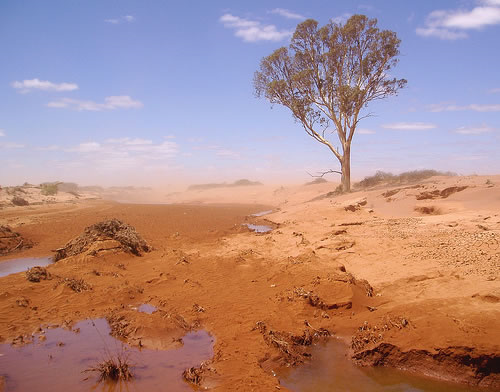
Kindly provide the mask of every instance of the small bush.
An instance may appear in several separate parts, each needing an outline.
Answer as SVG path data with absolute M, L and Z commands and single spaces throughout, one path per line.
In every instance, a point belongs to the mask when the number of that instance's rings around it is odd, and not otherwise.
M 57 183 L 43 183 L 45 184 L 41 184 L 41 194 L 47 196 L 56 195 L 58 191 L 58 187 Z
M 17 206 L 25 206 L 29 205 L 29 202 L 26 200 L 18 196 L 14 196 L 11 201 L 12 203 L 13 204 Z
M 133 378 L 133 375 L 131 371 L 132 366 L 130 364 L 127 357 L 121 356 L 123 355 L 119 355 L 115 358 L 111 357 L 98 363 L 95 367 L 88 368 L 85 372 L 97 372 L 99 375 L 99 381 L 103 381 L 110 380 L 116 382 L 122 380 L 127 381 Z
M 365 177 L 362 181 L 359 182 L 353 187 L 358 188 L 368 188 L 385 183 L 392 184 L 396 184 L 411 183 L 421 181 L 428 178 L 435 176 L 455 176 L 457 173 L 447 172 L 442 172 L 434 170 L 416 170 L 412 171 L 404 172 L 398 175 L 393 174 L 388 172 L 378 171 L 372 176 Z

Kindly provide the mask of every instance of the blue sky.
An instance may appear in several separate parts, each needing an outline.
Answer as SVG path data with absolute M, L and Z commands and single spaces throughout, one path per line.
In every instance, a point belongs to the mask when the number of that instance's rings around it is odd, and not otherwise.
M 2 0 L 0 7 L 0 47 L 3 61 L 0 76 L 0 185 L 59 180 L 101 185 L 172 185 L 248 178 L 265 182 L 307 181 L 309 172 L 338 169 L 338 163 L 328 150 L 306 135 L 287 110 L 254 97 L 252 79 L 262 57 L 287 44 L 298 22 L 311 17 L 322 25 L 333 19 L 339 22 L 358 12 L 377 19 L 379 28 L 394 30 L 402 41 L 400 62 L 391 74 L 408 80 L 408 86 L 397 96 L 371 104 L 368 110 L 376 115 L 362 121 L 352 143 L 352 176 L 357 179 L 380 170 L 396 172 L 425 168 L 449 170 L 464 174 L 500 173 L 500 50 L 500 0 L 426 1 L 261 1 L 245 2 L 223 1 L 79 1 L 75 0 L 43 1 Z

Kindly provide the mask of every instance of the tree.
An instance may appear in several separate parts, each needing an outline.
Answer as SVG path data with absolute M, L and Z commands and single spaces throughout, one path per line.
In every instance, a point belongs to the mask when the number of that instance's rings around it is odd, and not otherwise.
M 351 144 L 358 122 L 371 114 L 362 115 L 362 111 L 369 102 L 397 94 L 398 90 L 406 85 L 406 80 L 389 77 L 388 73 L 398 62 L 400 41 L 395 32 L 377 29 L 377 19 L 370 19 L 363 15 L 353 15 L 344 25 L 332 22 L 318 29 L 318 22 L 310 19 L 303 22 L 298 25 L 288 48 L 284 47 L 278 49 L 269 56 L 262 59 L 259 71 L 255 72 L 254 83 L 256 95 L 267 99 L 273 104 L 279 104 L 288 108 L 296 120 L 301 123 L 306 133 L 322 144 L 326 145 L 340 162 L 342 187 L 344 192 L 350 191 L 350 172 Z M 336 133 L 342 149 L 337 149 L 327 135 Z

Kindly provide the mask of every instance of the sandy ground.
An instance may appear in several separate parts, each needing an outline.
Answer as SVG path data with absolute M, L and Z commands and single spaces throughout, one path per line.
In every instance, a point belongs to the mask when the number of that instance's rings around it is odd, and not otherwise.
M 324 328 L 349 342 L 353 359 L 361 364 L 394 366 L 430 376 L 478 386 L 500 388 L 500 240 L 500 176 L 432 178 L 419 184 L 385 187 L 334 197 L 321 197 L 335 188 L 331 183 L 305 186 L 243 187 L 229 191 L 221 189 L 172 195 L 168 199 L 185 205 L 135 205 L 96 201 L 35 207 L 16 207 L 0 210 L 0 224 L 6 224 L 36 244 L 33 248 L 0 259 L 47 255 L 81 233 L 87 225 L 115 217 L 132 225 L 155 249 L 141 258 L 109 250 L 65 259 L 47 268 L 54 278 L 38 283 L 27 282 L 23 272 L 0 279 L 0 336 L 3 341 L 19 343 L 42 325 L 68 325 L 89 317 L 108 317 L 120 337 L 135 345 L 169 349 L 187 330 L 204 328 L 216 337 L 215 353 L 209 368 L 204 371 L 202 384 L 214 390 L 285 390 L 271 371 L 302 357 L 285 353 L 272 336 L 303 336 Z M 270 233 L 256 234 L 241 226 L 241 222 L 267 223 L 274 228 Z M 62 282 L 64 278 L 82 278 L 89 288 L 77 293 Z M 128 305 L 151 303 L 160 310 L 150 315 L 132 311 Z M 274 207 L 274 213 L 256 219 L 248 215 Z

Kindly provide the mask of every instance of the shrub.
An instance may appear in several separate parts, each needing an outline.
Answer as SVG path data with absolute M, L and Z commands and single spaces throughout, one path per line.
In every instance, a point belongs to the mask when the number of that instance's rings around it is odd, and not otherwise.
M 447 172 L 442 172 L 434 170 L 416 170 L 404 172 L 398 175 L 395 175 L 389 172 L 377 171 L 375 175 L 366 177 L 355 185 L 356 188 L 367 188 L 375 186 L 383 183 L 396 184 L 409 183 L 421 181 L 428 178 L 435 176 L 455 176 L 457 173 Z
M 12 203 L 13 204 L 17 206 L 25 206 L 29 205 L 29 202 L 26 200 L 18 196 L 14 196 L 11 201 Z
M 56 195 L 58 191 L 58 184 L 56 183 L 43 183 L 45 184 L 41 184 L 41 194 L 47 196 Z

